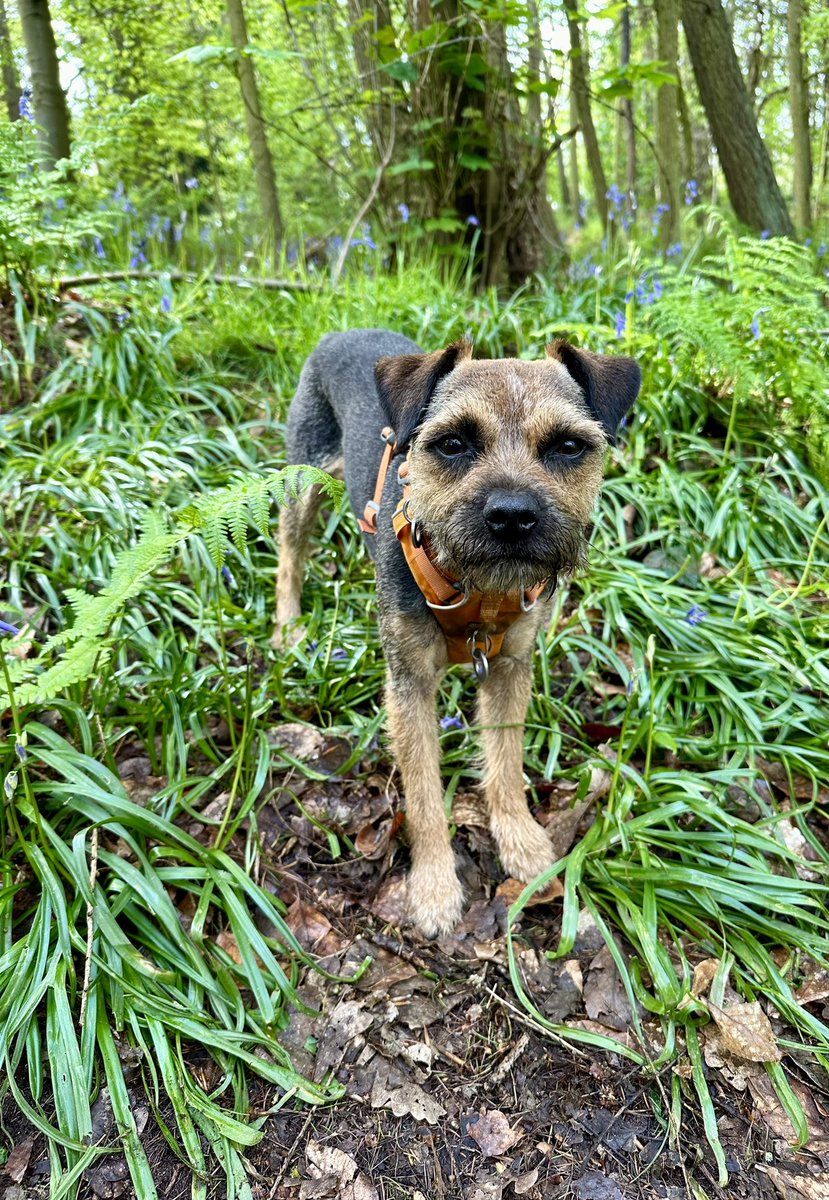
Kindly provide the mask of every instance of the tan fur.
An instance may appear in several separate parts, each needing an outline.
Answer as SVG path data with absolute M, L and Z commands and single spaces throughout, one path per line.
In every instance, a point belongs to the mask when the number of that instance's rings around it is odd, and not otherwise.
M 294 644 L 302 638 L 305 630 L 296 624 L 301 614 L 301 599 L 306 561 L 311 533 L 323 500 L 323 494 L 319 485 L 314 484 L 305 490 L 295 499 L 287 503 L 281 513 L 278 536 L 278 562 L 276 596 L 277 606 L 275 627 L 271 642 L 272 647 L 279 650 Z M 335 478 L 343 478 L 343 461 L 341 457 L 325 465 L 324 469 Z

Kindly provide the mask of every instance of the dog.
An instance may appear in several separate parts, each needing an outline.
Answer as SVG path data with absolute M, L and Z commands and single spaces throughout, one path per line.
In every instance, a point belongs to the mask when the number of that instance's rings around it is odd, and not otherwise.
M 386 696 L 389 733 L 404 789 L 411 857 L 407 896 L 411 920 L 428 938 L 451 931 L 463 913 L 463 893 L 456 872 L 441 784 L 436 694 L 449 662 L 471 662 L 479 679 L 478 722 L 482 731 L 485 795 L 490 827 L 505 872 L 529 883 L 554 862 L 550 839 L 528 810 L 523 777 L 523 729 L 532 686 L 532 656 L 538 630 L 548 621 L 557 580 L 585 566 L 588 529 L 602 483 L 604 454 L 639 391 L 641 374 L 633 358 L 596 354 L 560 340 L 551 344 L 543 361 L 473 359 L 471 342 L 463 340 L 429 354 L 395 332 L 369 329 L 327 334 L 305 362 L 287 421 L 287 461 L 315 466 L 343 478 L 376 566 L 379 625 L 387 667 Z M 313 485 L 283 510 L 280 523 L 275 645 L 296 631 L 308 543 L 322 495 Z

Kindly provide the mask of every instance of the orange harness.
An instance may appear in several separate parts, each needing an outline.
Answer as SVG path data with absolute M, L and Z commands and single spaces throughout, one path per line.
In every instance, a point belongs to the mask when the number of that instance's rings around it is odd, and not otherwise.
M 545 580 L 531 589 L 502 593 L 486 593 L 470 591 L 461 583 L 451 580 L 432 560 L 428 536 L 422 532 L 417 521 L 409 515 L 408 461 L 400 467 L 398 476 L 403 485 L 403 497 L 392 518 L 393 526 L 414 579 L 441 627 L 446 640 L 450 663 L 472 663 L 479 679 L 485 679 L 489 672 L 488 659 L 500 653 L 506 631 L 522 614 L 530 611 L 548 584 Z M 377 519 L 388 470 L 396 449 L 395 432 L 387 426 L 382 432 L 385 448 L 378 473 L 374 496 L 366 505 L 363 518 L 357 518 L 363 532 L 370 535 L 377 534 Z

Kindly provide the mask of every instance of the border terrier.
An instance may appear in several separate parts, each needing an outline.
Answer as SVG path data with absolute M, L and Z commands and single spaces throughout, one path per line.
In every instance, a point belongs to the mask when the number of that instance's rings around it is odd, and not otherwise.
M 403 335 L 383 330 L 357 330 L 326 335 L 306 361 L 288 417 L 287 454 L 290 463 L 315 465 L 344 478 L 355 512 L 365 511 L 368 549 L 375 561 L 380 630 L 387 667 L 386 700 L 393 752 L 402 777 L 411 854 L 408 892 L 410 917 L 427 937 L 450 931 L 462 914 L 463 902 L 443 803 L 436 699 L 439 682 L 450 661 L 471 661 L 480 681 L 477 718 L 483 741 L 485 797 L 491 829 L 504 870 L 520 881 L 531 881 L 554 862 L 549 836 L 529 813 L 523 774 L 523 732 L 532 683 L 532 656 L 538 631 L 549 619 L 557 579 L 585 565 L 588 530 L 602 481 L 604 453 L 640 388 L 640 369 L 633 359 L 587 352 L 562 340 L 550 344 L 544 361 L 474 360 L 468 340 L 428 354 Z M 288 627 L 299 617 L 304 562 L 321 495 L 313 486 L 283 510 L 280 526 L 275 645 L 298 632 Z M 411 559 L 420 554 L 422 571 Z

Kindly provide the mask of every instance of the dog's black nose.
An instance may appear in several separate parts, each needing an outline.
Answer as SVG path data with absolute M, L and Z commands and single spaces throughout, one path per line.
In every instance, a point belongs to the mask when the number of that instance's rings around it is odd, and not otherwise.
M 537 501 L 530 493 L 495 490 L 488 497 L 483 510 L 484 519 L 489 530 L 497 540 L 505 542 L 526 539 L 538 523 L 540 512 Z

